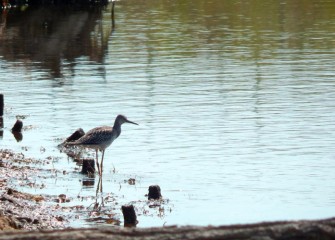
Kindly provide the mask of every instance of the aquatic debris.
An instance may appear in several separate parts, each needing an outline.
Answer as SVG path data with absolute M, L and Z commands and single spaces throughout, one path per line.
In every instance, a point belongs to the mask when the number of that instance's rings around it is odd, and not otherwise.
M 15 155 L 13 152 L 7 149 L 0 149 L 0 154 L 1 160 L 7 160 L 14 157 Z
M 16 223 L 24 229 L 39 229 L 62 228 L 68 226 L 72 220 L 79 219 L 80 222 L 86 221 L 94 224 L 111 225 L 117 226 L 124 222 L 122 218 L 120 222 L 121 213 L 120 206 L 124 204 L 132 204 L 137 215 L 148 217 L 164 217 L 170 206 L 165 206 L 166 200 L 149 200 L 144 199 L 130 203 L 121 203 L 117 202 L 119 197 L 111 193 L 105 193 L 97 185 L 97 191 L 92 191 L 93 195 L 81 196 L 81 192 L 74 196 L 66 194 L 48 195 L 25 195 L 19 196 L 19 192 L 12 186 L 19 186 L 35 188 L 44 188 L 48 181 L 44 181 L 45 178 L 57 178 L 64 174 L 68 174 L 65 170 L 49 169 L 42 169 L 34 167 L 35 163 L 39 166 L 55 161 L 55 158 L 49 156 L 45 159 L 38 159 L 28 158 L 22 153 L 15 153 L 10 150 L 0 150 L 0 156 L 4 156 L 0 162 L 0 186 L 4 190 L 6 195 L 2 198 L 0 192 L 0 209 L 2 209 L 1 203 L 18 208 L 16 216 L 20 218 Z M 94 176 L 90 177 L 85 176 L 80 181 L 89 188 L 93 188 L 96 184 Z M 42 215 L 51 212 L 46 221 L 41 218 L 35 216 L 34 208 L 25 205 L 34 206 L 40 211 L 44 211 Z M 138 184 L 137 178 L 128 176 L 122 179 L 122 183 L 132 185 Z M 27 213 L 21 214 L 22 208 L 26 211 L 30 211 L 30 214 Z M 11 216 L 10 211 L 15 211 L 10 209 L 6 216 Z M 81 202 L 84 205 L 76 205 Z
M 121 208 L 123 214 L 124 220 L 124 226 L 127 227 L 136 227 L 136 226 L 138 223 L 137 218 L 134 207 L 133 205 L 123 205 Z
M 83 159 L 82 162 L 82 168 L 81 173 L 84 174 L 94 174 L 95 170 L 95 160 L 93 159 Z
M 155 204 L 151 204 L 150 203 L 149 208 L 151 208 L 161 207 L 161 204 L 159 203 L 153 203 Z
M 161 191 L 160 187 L 157 185 L 153 185 L 149 186 L 148 200 L 154 199 L 155 200 L 160 199 L 162 198 Z
M 156 200 L 152 199 L 144 201 L 142 200 L 137 201 L 133 201 L 129 203 L 135 206 L 136 212 L 139 216 L 154 217 L 156 216 L 160 218 L 164 218 L 166 215 L 166 213 L 172 212 L 172 207 L 170 203 L 169 205 L 169 199 L 166 199 L 160 198 Z
M 16 119 L 18 119 L 18 120 L 22 119 L 22 120 L 27 118 L 28 116 L 29 118 L 29 115 L 25 115 L 21 114 L 22 115 L 16 115 Z
M 85 133 L 83 129 L 81 128 L 79 128 L 75 131 L 60 144 L 57 146 L 60 148 L 67 147 L 66 143 L 73 142 L 77 140 L 83 136 L 85 135 Z
M 121 221 L 117 219 L 109 218 L 110 219 L 106 219 L 105 223 L 110 224 L 116 225 L 120 225 L 121 223 Z
M 46 177 L 56 177 L 60 174 L 67 174 L 67 172 L 62 170 L 48 169 L 43 169 L 35 168 L 34 165 L 38 165 L 55 160 L 49 156 L 46 160 L 38 160 L 30 158 L 26 158 L 23 153 L 16 154 L 10 150 L 0 150 L 0 186 L 4 193 L 2 196 L 0 192 L 0 219 L 2 210 L 6 211 L 6 217 L 13 217 L 17 223 L 17 227 L 30 230 L 35 229 L 46 229 L 63 228 L 67 226 L 72 219 L 84 219 L 80 221 L 85 221 L 85 218 L 90 218 L 97 223 L 105 224 L 120 225 L 119 217 L 121 213 L 114 213 L 115 210 L 116 200 L 111 194 L 102 194 L 79 197 L 74 201 L 92 201 L 98 205 L 95 209 L 86 206 L 87 202 L 83 205 L 67 206 L 69 202 L 73 202 L 73 197 L 66 194 L 58 194 L 56 196 L 25 194 L 16 190 L 11 186 L 18 186 L 40 188 L 45 188 L 43 180 Z M 94 186 L 95 178 L 86 178 L 83 180 L 88 180 Z M 6 205 L 6 207 L 1 206 Z
M 130 178 L 127 180 L 125 180 L 126 183 L 127 181 L 129 185 L 135 185 L 136 180 L 134 178 Z
M 81 128 L 79 128 L 74 132 L 61 143 L 57 146 L 60 151 L 66 153 L 68 157 L 72 158 L 75 161 L 79 161 L 81 158 L 81 152 L 72 148 L 67 145 L 68 143 L 73 142 L 85 135 L 85 133 L 83 129 Z
M 22 141 L 23 137 L 22 133 L 21 133 L 23 125 L 23 122 L 21 120 L 17 119 L 16 123 L 14 125 L 11 130 L 12 133 L 17 142 L 18 142 Z
M 9 195 L 19 199 L 31 200 L 37 202 L 39 202 L 44 201 L 44 197 L 40 195 L 35 195 L 27 193 L 23 193 L 11 188 L 8 188 L 7 191 L 7 195 Z
M 4 95 L 2 94 L 0 94 L 0 117 L 4 116 L 3 115 L 4 110 L 3 112 L 4 109 Z
M 60 194 L 56 200 L 55 198 L 55 202 L 61 203 L 70 202 L 70 199 L 68 198 L 67 197 L 65 194 Z
M 44 153 L 46 150 L 42 145 L 40 148 L 40 153 Z
M 21 132 L 23 126 L 23 122 L 22 121 L 18 119 L 14 125 L 11 130 L 14 134 L 14 132 L 18 133 Z
M 121 223 L 122 222 L 118 219 L 114 218 L 103 217 L 99 216 L 99 217 L 90 218 L 85 220 L 85 221 L 90 222 L 110 224 L 119 226 Z
M 7 185 L 7 180 L 5 179 L 0 179 L 0 188 L 1 188 Z
M 80 138 L 85 135 L 85 133 L 83 129 L 82 128 L 78 128 L 78 129 L 67 138 L 66 138 L 65 142 L 67 143 L 68 142 L 72 142 L 78 140 Z
M 51 157 L 50 156 L 43 160 L 39 159 L 35 159 L 27 157 L 25 157 L 25 154 L 21 152 L 22 153 L 15 153 L 10 150 L 6 149 L 0 149 L 0 158 L 4 164 L 9 166 L 14 163 L 25 164 L 41 164 L 43 165 L 48 164 L 53 161 L 55 161 L 59 158 L 55 158 Z M 25 147 L 23 150 L 27 150 Z
M 28 126 L 23 126 L 22 130 L 23 129 L 25 131 L 32 130 L 30 129 L 38 128 L 36 126 L 32 125 L 26 125 Z

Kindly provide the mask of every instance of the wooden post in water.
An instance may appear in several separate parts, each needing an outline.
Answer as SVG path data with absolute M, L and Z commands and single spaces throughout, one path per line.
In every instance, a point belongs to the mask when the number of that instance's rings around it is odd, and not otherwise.
M 22 133 L 21 133 L 23 125 L 23 122 L 22 121 L 18 119 L 11 130 L 12 130 L 12 134 L 13 134 L 17 142 L 18 142 L 22 141 L 23 137 Z
M 83 129 L 81 128 L 79 128 L 74 132 L 67 138 L 66 137 L 65 143 L 68 142 L 72 142 L 77 140 L 83 136 L 85 135 L 85 133 Z
M 150 186 L 149 187 L 148 200 L 155 199 L 153 200 L 157 200 L 161 198 L 162 198 L 161 191 L 160 187 L 157 185 L 152 185 Z
M 23 122 L 22 121 L 18 119 L 14 125 L 12 129 L 12 132 L 16 132 L 20 133 L 22 129 L 23 125 Z
M 95 171 L 95 160 L 93 159 L 84 159 L 82 165 L 82 169 L 81 173 L 84 174 L 93 174 Z
M 123 205 L 121 209 L 124 217 L 124 226 L 127 227 L 135 227 L 138 222 L 137 219 L 135 211 L 133 205 Z
M 3 115 L 4 109 L 4 98 L 3 94 L 0 94 L 0 117 L 4 116 Z

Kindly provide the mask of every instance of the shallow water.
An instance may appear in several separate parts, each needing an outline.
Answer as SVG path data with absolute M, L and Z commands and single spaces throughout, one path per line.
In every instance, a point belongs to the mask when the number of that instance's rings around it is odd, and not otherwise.
M 64 170 L 68 173 L 40 180 L 48 187 L 42 189 L 21 187 L 26 191 L 56 195 L 63 193 L 74 198 L 72 203 L 81 202 L 75 197 L 95 195 L 98 177 L 91 188 L 82 185 L 86 177 L 78 173 L 81 169 L 56 146 L 80 126 L 86 131 L 99 125 L 112 125 L 116 115 L 121 113 L 140 125 L 122 125 L 122 134 L 106 152 L 104 164 L 103 193 L 118 199 L 107 206 L 119 214 L 121 205 L 137 201 L 138 210 L 145 205 L 148 185 L 159 184 L 165 199 L 163 215 L 153 208 L 148 214 L 140 214 L 138 227 L 179 224 L 213 225 L 262 221 L 269 220 L 310 219 L 334 216 L 335 208 L 334 142 L 335 136 L 335 65 L 335 2 L 326 0 L 282 1 L 188 1 L 124 0 L 116 3 L 114 27 L 111 18 L 111 6 L 103 9 L 40 9 L 28 8 L 24 11 L 2 11 L 0 25 L 0 90 L 5 96 L 5 110 L 3 136 L 0 142 L 2 148 L 10 148 L 30 156 L 42 159 L 52 156 L 53 162 L 39 167 Z M 29 127 L 23 133 L 23 140 L 17 143 L 10 131 L 17 115 L 22 115 L 24 125 Z M 88 226 L 91 224 L 79 219 L 73 226 Z M 127 184 L 128 178 L 136 178 L 136 185 Z

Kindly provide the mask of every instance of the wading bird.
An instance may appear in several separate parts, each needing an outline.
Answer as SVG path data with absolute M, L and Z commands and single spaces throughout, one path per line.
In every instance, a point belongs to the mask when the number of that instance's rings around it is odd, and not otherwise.
M 118 115 L 115 120 L 113 127 L 107 126 L 98 127 L 94 128 L 89 131 L 83 136 L 74 142 L 70 142 L 66 145 L 70 145 L 81 146 L 87 148 L 94 149 L 96 152 L 96 163 L 100 177 L 102 174 L 103 163 L 104 157 L 105 149 L 111 145 L 114 140 L 120 136 L 121 132 L 121 125 L 124 123 L 129 123 L 133 124 L 138 125 L 138 124 L 129 120 L 123 115 Z M 100 166 L 99 167 L 98 150 L 102 151 L 102 157 Z

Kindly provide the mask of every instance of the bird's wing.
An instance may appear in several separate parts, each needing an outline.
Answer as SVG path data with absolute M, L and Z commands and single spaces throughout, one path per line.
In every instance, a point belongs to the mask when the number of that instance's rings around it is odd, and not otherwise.
M 81 145 L 90 145 L 99 144 L 103 142 L 108 140 L 110 137 L 111 136 L 107 133 L 113 130 L 112 127 L 104 126 L 102 127 L 98 127 L 94 128 L 89 131 L 82 137 L 76 141 L 76 144 Z

